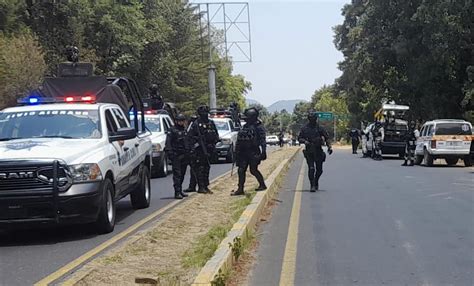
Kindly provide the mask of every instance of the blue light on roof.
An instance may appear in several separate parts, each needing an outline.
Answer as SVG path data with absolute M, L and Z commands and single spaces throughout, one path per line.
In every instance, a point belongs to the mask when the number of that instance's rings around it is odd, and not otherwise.
M 37 104 L 39 101 L 39 99 L 35 97 L 30 97 L 29 99 L 29 103 L 32 104 Z

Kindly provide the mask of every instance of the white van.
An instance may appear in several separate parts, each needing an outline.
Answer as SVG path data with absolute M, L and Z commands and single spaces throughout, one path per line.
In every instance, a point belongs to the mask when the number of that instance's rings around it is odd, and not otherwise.
M 420 136 L 418 140 L 415 153 L 416 157 L 415 163 L 420 165 L 423 161 L 426 166 L 433 166 L 433 161 L 440 158 L 445 160 L 448 165 L 456 165 L 459 159 L 463 159 L 465 167 L 469 167 L 473 164 L 470 155 L 470 147 L 472 139 L 472 124 L 464 120 L 444 119 L 441 120 L 435 120 L 427 122 L 424 124 L 420 132 Z

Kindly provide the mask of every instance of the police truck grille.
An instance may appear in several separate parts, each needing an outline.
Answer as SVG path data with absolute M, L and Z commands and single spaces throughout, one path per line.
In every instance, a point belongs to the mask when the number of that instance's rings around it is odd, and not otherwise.
M 12 194 L 24 194 L 31 193 L 31 191 L 38 192 L 51 193 L 53 188 L 52 182 L 48 182 L 39 178 L 42 175 L 52 179 L 52 163 L 49 162 L 45 163 L 30 163 L 8 162 L 0 162 L 0 196 Z M 58 171 L 59 177 L 65 177 L 65 170 L 61 166 Z

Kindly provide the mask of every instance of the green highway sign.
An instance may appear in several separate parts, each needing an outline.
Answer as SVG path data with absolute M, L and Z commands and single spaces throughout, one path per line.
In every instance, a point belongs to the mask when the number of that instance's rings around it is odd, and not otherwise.
M 317 112 L 318 118 L 321 120 L 333 120 L 333 113 L 329 112 Z

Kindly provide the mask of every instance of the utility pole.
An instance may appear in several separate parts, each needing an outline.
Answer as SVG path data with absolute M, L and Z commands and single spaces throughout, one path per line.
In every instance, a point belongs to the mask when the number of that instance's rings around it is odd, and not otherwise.
M 338 116 L 334 115 L 334 142 L 337 142 L 337 117 Z
M 212 62 L 209 68 L 209 75 L 208 82 L 209 80 L 210 99 L 210 109 L 215 109 L 217 108 L 217 104 L 216 85 L 216 69 Z

